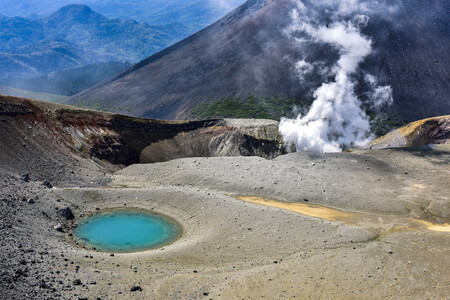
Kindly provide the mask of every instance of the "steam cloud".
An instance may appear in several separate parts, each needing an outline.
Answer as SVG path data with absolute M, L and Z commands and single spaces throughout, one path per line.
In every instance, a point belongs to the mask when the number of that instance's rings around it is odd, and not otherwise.
M 360 109 L 361 104 L 354 92 L 354 82 L 352 77 L 358 69 L 359 64 L 371 51 L 371 41 L 360 32 L 360 28 L 368 23 L 368 18 L 365 14 L 370 11 L 370 2 L 355 0 L 320 0 L 306 6 L 301 0 L 294 0 L 296 8 L 291 12 L 292 24 L 286 33 L 296 39 L 299 44 L 312 42 L 329 44 L 338 50 L 340 57 L 330 71 L 334 78 L 334 82 L 324 83 L 314 92 L 315 99 L 308 113 L 304 116 L 300 115 L 295 119 L 282 118 L 280 124 L 280 131 L 284 137 L 285 141 L 294 143 L 298 151 L 329 152 L 342 152 L 342 147 L 355 146 L 365 146 L 371 139 L 369 120 L 365 112 Z M 366 80 L 372 89 L 369 97 L 373 102 L 373 107 L 379 108 L 392 102 L 392 92 L 389 86 L 380 87 L 376 86 L 376 78 L 371 75 L 366 75 Z M 298 76 L 300 80 L 313 69 L 313 65 L 303 59 L 295 64 Z M 329 23 L 317 20 L 322 12 L 332 12 Z

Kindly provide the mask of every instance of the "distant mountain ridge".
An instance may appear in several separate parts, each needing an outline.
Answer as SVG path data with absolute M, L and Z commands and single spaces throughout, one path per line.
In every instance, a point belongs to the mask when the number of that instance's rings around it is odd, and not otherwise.
M 45 101 L 51 102 L 58 103 L 62 102 L 67 96 L 49 94 L 45 93 L 40 93 L 8 87 L 6 86 L 0 85 L 0 95 L 9 96 L 20 97 Z
M 92 64 L 81 67 L 63 70 L 58 72 L 53 72 L 48 75 L 32 78 L 22 78 L 0 79 L 0 85 L 4 85 L 9 87 L 14 88 L 42 93 L 71 96 L 79 92 L 105 80 L 123 71 L 131 66 L 131 64 L 126 62 L 107 62 L 103 63 Z M 45 100 L 38 97 L 33 99 Z
M 0 78 L 10 77 L 33 77 L 70 68 L 78 67 L 89 64 L 112 61 L 125 61 L 136 62 L 156 52 L 185 37 L 190 33 L 190 29 L 180 23 L 152 26 L 131 20 L 124 21 L 117 19 L 110 19 L 95 12 L 85 5 L 70 5 L 60 9 L 47 18 L 39 20 L 30 20 L 19 17 L 10 17 L 0 16 Z
M 35 19 L 41 17 L 46 17 L 58 9 L 64 6 L 75 3 L 85 4 L 101 14 L 109 18 L 118 18 L 122 20 L 131 19 L 152 25 L 162 25 L 175 22 L 179 22 L 195 31 L 201 29 L 217 20 L 237 6 L 246 1 L 244 0 L 140 0 L 83 0 L 79 1 L 67 0 L 22 0 L 18 1 L 4 0 L 0 0 L 0 13 L 12 17 L 18 16 Z

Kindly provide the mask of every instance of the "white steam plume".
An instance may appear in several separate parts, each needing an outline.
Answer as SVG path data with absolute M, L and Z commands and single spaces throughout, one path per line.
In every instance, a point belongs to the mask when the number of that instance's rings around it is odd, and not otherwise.
M 320 0 L 308 6 L 308 7 L 298 0 L 292 14 L 293 23 L 287 33 L 291 35 L 300 34 L 302 38 L 296 37 L 297 42 L 302 43 L 306 40 L 332 45 L 339 51 L 340 57 L 331 70 L 334 77 L 334 82 L 322 84 L 314 93 L 315 99 L 308 113 L 304 116 L 299 115 L 296 119 L 281 118 L 280 131 L 284 137 L 285 141 L 294 143 L 298 151 L 331 152 L 342 152 L 342 146 L 365 146 L 370 139 L 370 127 L 369 120 L 364 111 L 360 108 L 361 104 L 354 92 L 354 82 L 351 77 L 358 69 L 359 64 L 371 51 L 371 41 L 360 33 L 359 27 L 365 25 L 369 19 L 362 14 L 369 9 L 363 1 L 353 0 L 338 1 L 328 0 Z M 333 11 L 331 24 L 319 24 L 309 17 L 318 15 L 324 10 Z M 391 95 L 389 87 L 380 87 L 371 96 L 384 97 L 383 103 L 387 102 L 387 98 Z M 296 64 L 297 73 L 310 70 L 309 66 L 302 60 Z
M 295 67 L 297 75 L 298 76 L 300 80 L 302 80 L 304 79 L 306 74 L 310 73 L 314 68 L 314 66 L 303 59 L 304 60 L 299 61 L 295 63 Z
M 377 86 L 377 82 L 376 77 L 370 74 L 366 74 L 365 77 L 366 82 L 368 83 L 371 90 L 368 95 L 372 106 L 375 110 L 379 110 L 386 106 L 393 104 L 392 92 L 392 88 L 389 86 Z

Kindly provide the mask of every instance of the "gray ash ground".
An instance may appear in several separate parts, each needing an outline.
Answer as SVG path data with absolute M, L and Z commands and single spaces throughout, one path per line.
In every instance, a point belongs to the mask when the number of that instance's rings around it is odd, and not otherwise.
M 254 157 L 188 158 L 161 163 L 134 165 L 113 174 L 99 172 L 93 160 L 82 160 L 74 171 L 50 178 L 30 172 L 30 182 L 24 182 L 22 174 L 0 169 L 0 299 L 191 299 L 280 298 L 387 299 L 409 298 L 422 299 L 445 299 L 450 292 L 450 246 L 447 232 L 401 228 L 403 218 L 421 219 L 437 223 L 447 223 L 450 217 L 449 198 L 450 149 L 445 145 L 429 149 L 356 150 L 350 153 L 330 154 L 295 153 L 268 160 Z M 69 236 L 72 224 L 83 216 L 101 210 L 125 206 L 146 209 L 167 214 L 182 224 L 185 233 L 177 242 L 159 249 L 131 254 L 105 253 L 84 249 Z M 307 216 L 282 209 L 253 204 L 235 199 L 233 195 L 261 196 L 287 202 L 298 202 L 330 206 L 346 211 L 365 212 L 399 222 L 355 225 Z M 69 206 L 76 219 L 68 222 L 61 213 L 61 209 Z M 61 222 L 64 233 L 53 229 Z M 55 187 L 49 188 L 42 184 L 47 180 Z
M 68 292 L 74 291 L 73 296 L 82 298 L 83 290 L 88 288 L 88 284 L 82 284 L 81 289 L 75 286 L 73 277 L 63 270 L 73 268 L 74 262 L 66 258 L 64 248 L 55 247 L 54 243 L 67 243 L 64 233 L 58 232 L 52 227 L 60 223 L 64 224 L 65 219 L 61 212 L 62 205 L 61 201 L 50 194 L 49 181 L 36 178 L 35 174 L 29 174 L 30 180 L 26 182 L 23 175 L 0 171 L 0 188 L 1 192 L 0 199 L 0 237 L 2 241 L 0 245 L 0 299 L 65 299 Z M 76 178 L 72 184 L 81 183 L 81 186 L 89 186 L 103 184 L 107 179 L 95 182 L 87 181 Z M 64 176 L 60 176 L 58 181 L 52 181 L 63 185 L 71 182 L 70 177 L 74 175 L 70 173 Z M 46 238 L 37 237 L 35 232 L 45 233 Z
M 27 182 L 23 181 L 19 175 L 2 174 L 2 198 L 0 202 L 0 234 L 2 238 L 1 251 L 1 275 L 0 286 L 4 299 L 13 299 L 36 298 L 40 297 L 50 299 L 61 296 L 61 290 L 64 286 L 64 275 L 59 271 L 55 271 L 52 266 L 59 261 L 64 262 L 61 258 L 49 253 L 50 246 L 46 241 L 35 239 L 31 236 L 33 232 L 32 228 L 38 227 L 42 230 L 50 231 L 50 228 L 42 228 L 41 219 L 51 220 L 56 219 L 55 212 L 49 209 L 48 205 L 40 200 L 45 196 L 44 186 L 41 181 L 37 182 L 33 181 Z
M 279 141 L 277 126 L 254 121 L 232 130 L 223 121 L 193 130 L 187 122 L 167 141 L 167 135 L 158 136 L 158 131 L 171 133 L 172 125 L 159 121 L 128 119 L 120 116 L 87 111 L 24 99 L 0 97 L 0 242 L 0 299 L 233 299 L 237 298 L 368 299 L 446 299 L 450 293 L 450 242 L 448 229 L 450 221 L 450 145 L 405 149 L 361 150 L 332 154 L 292 153 L 269 160 L 258 157 L 198 157 L 174 159 L 189 156 L 211 156 L 211 150 L 218 155 L 249 155 L 269 140 L 276 145 Z M 83 216 L 119 207 L 144 209 L 170 216 L 183 226 L 183 235 L 176 242 L 159 249 L 134 253 L 107 253 L 86 249 L 71 236 L 71 230 Z M 329 218 L 323 214 L 313 217 L 286 209 L 286 203 L 307 203 L 315 207 L 327 206 L 338 209 L 341 215 L 366 213 L 355 223 Z M 166 162 L 125 166 L 116 161 L 127 161 L 128 152 L 152 155 L 143 150 L 153 148 L 155 158 L 164 151 L 170 152 Z M 276 208 L 239 200 L 235 196 L 253 196 L 278 200 Z M 198 149 L 218 139 L 222 141 L 206 152 L 192 152 L 191 145 Z M 255 142 L 262 137 L 265 142 L 248 145 L 243 137 L 246 131 Z M 61 211 L 69 206 L 75 218 L 71 221 Z M 148 137 L 136 148 L 129 146 L 144 136 Z M 29 180 L 21 179 L 25 173 L 30 173 Z M 273 153 L 267 157 L 278 156 L 280 148 Z M 98 151 L 109 154 L 95 157 Z

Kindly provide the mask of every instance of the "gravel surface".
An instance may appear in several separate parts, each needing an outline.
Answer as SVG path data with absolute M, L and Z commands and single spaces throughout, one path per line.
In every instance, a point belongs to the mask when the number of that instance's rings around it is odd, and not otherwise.
M 97 171 L 92 161 L 85 160 L 79 167 L 85 174 L 95 176 L 95 185 L 88 181 L 79 185 L 76 165 L 73 174 L 64 175 L 64 180 L 49 180 L 53 188 L 43 185 L 45 179 L 32 173 L 28 182 L 19 174 L 0 168 L 1 191 L 0 210 L 0 299 L 253 299 L 257 298 L 344 299 L 446 299 L 450 293 L 450 233 L 408 227 L 392 221 L 396 218 L 420 219 L 439 224 L 450 222 L 449 200 L 450 150 L 448 144 L 431 148 L 370 150 L 336 154 L 293 153 L 270 160 L 252 157 L 188 158 L 162 163 L 131 166 L 111 175 Z M 184 234 L 175 243 L 155 250 L 126 254 L 101 252 L 81 247 L 71 235 L 73 227 L 84 216 L 117 207 L 134 207 L 163 213 L 177 220 L 183 226 Z M 299 202 L 336 208 L 342 211 L 363 212 L 379 217 L 380 223 L 367 222 L 354 225 L 304 215 L 283 209 L 250 203 L 236 199 L 237 195 L 258 196 L 286 202 Z M 73 212 L 74 220 L 66 220 L 66 206 Z M 63 232 L 54 229 L 59 223 Z

